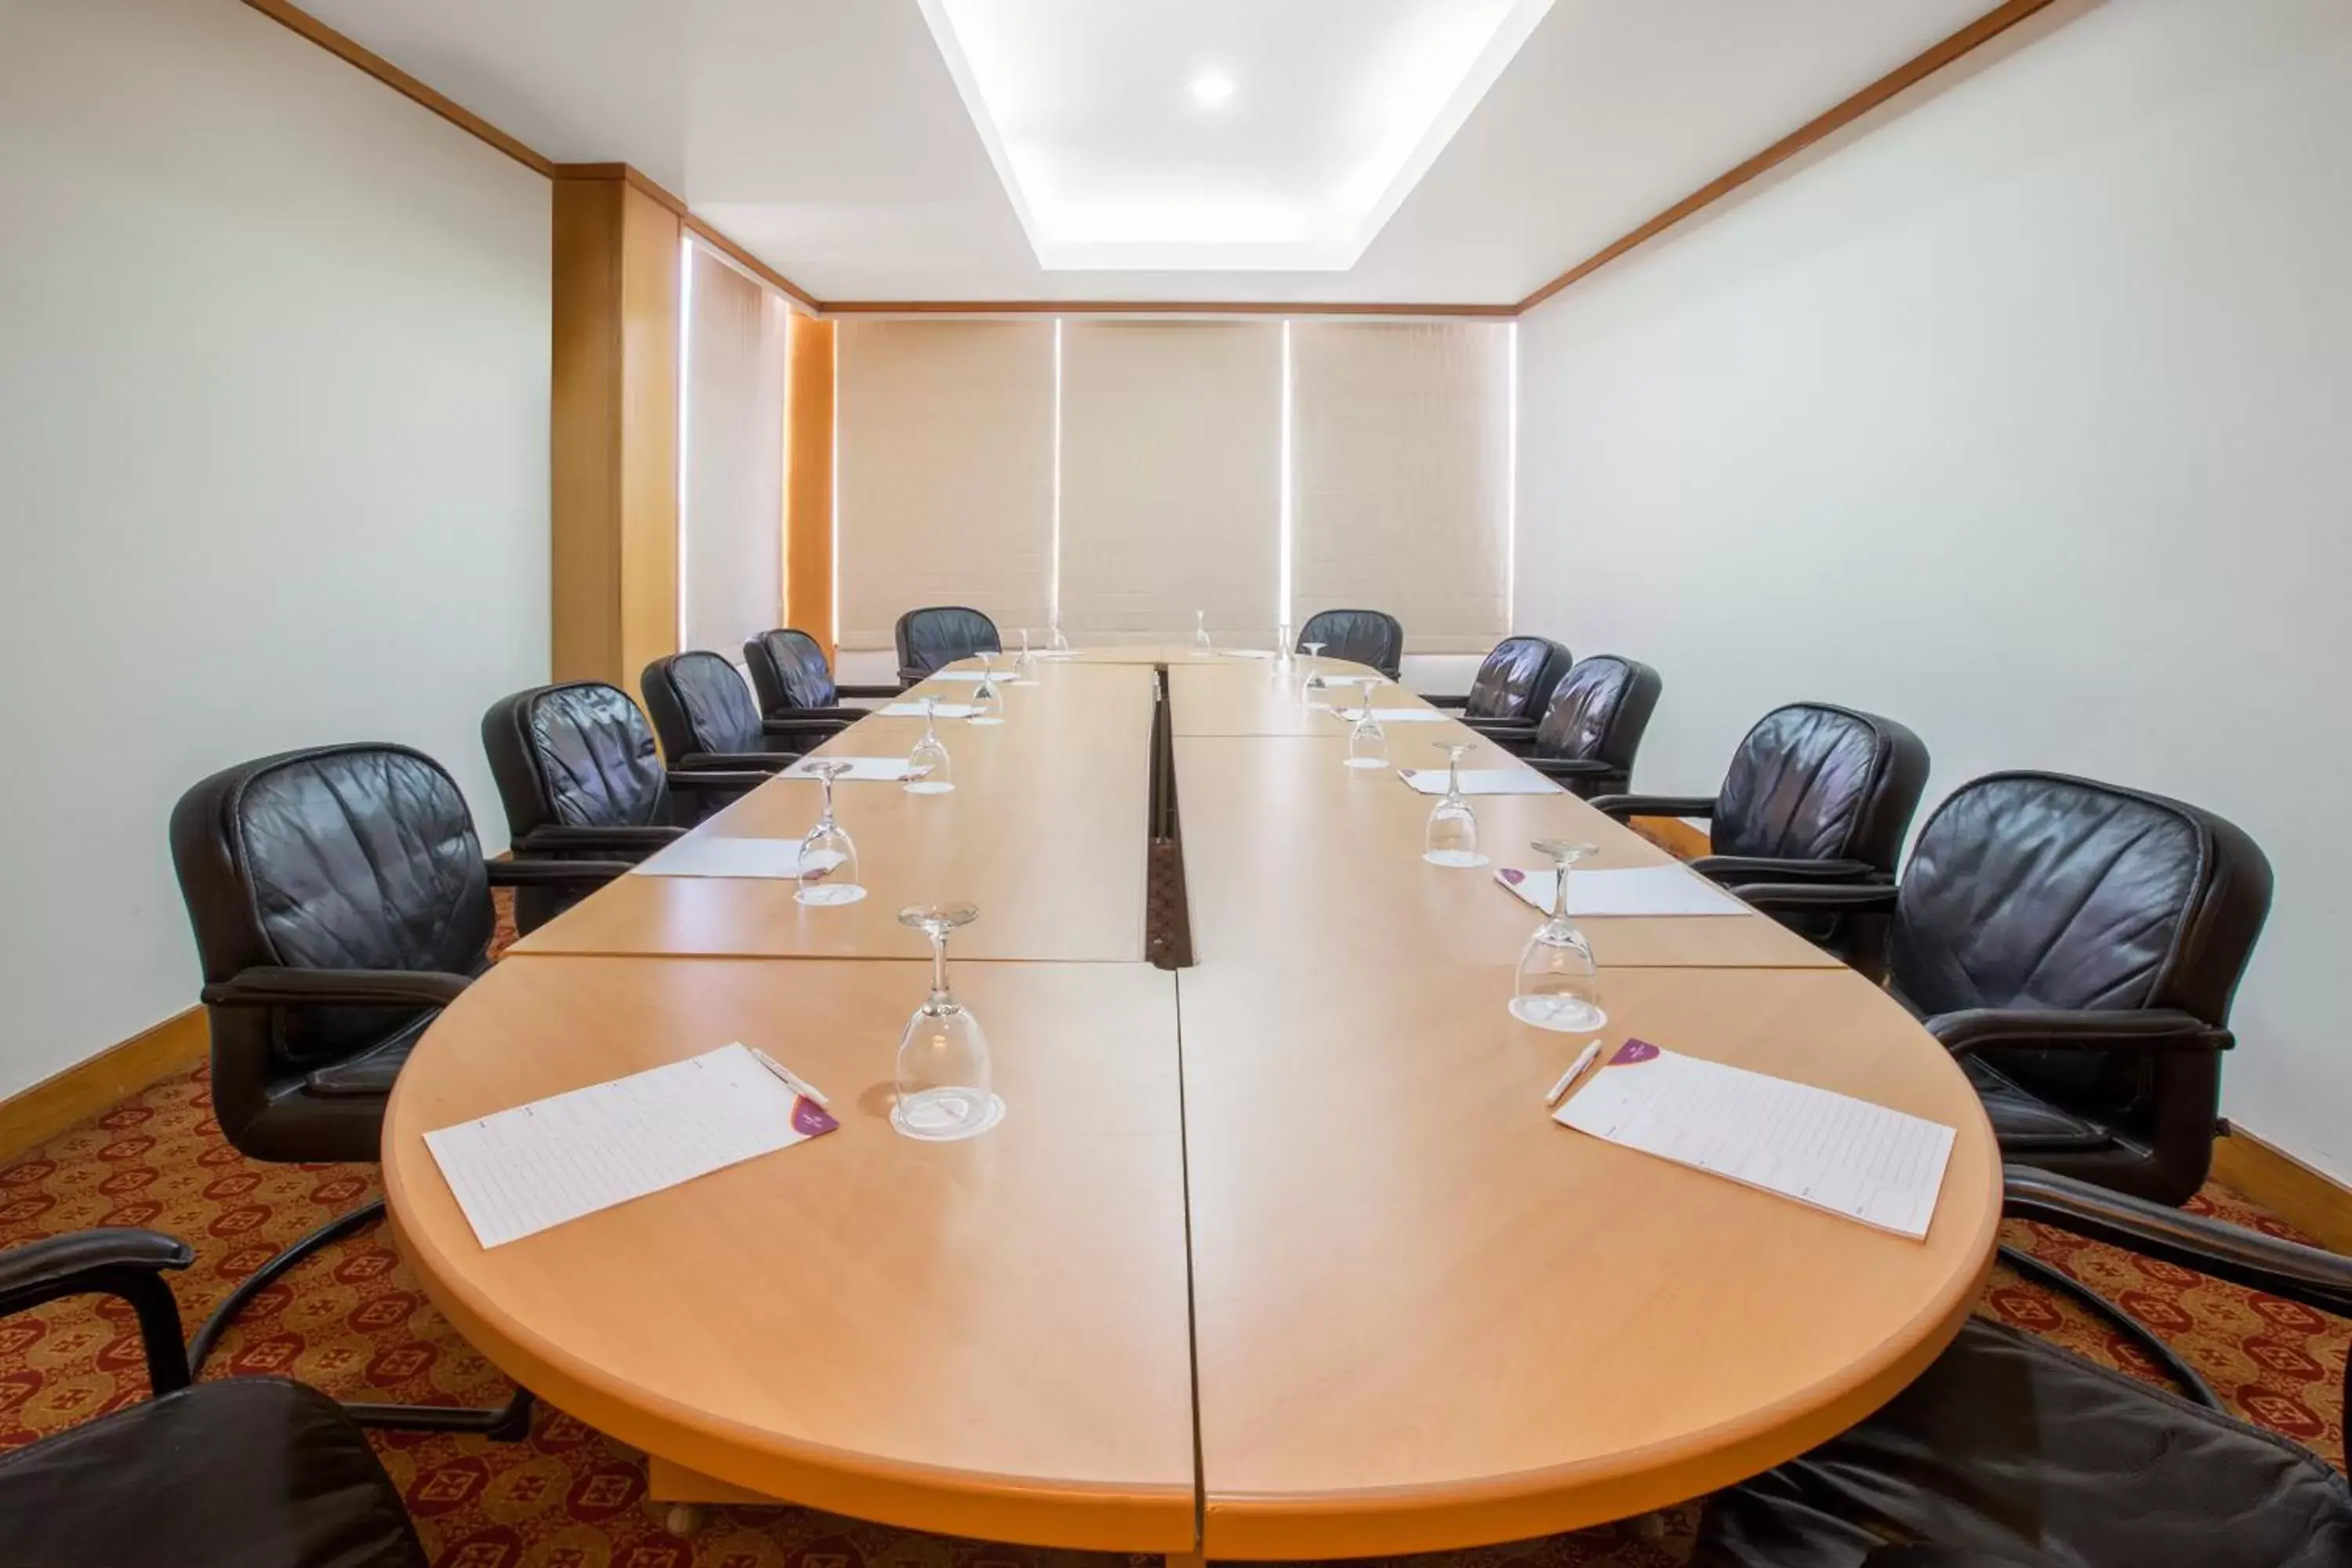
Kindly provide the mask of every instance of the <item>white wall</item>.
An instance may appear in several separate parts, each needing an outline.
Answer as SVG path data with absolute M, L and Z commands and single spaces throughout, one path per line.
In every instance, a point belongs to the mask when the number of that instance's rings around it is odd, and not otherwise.
M 1924 810 L 1961 781 L 2003 766 L 2051 767 L 2144 786 L 2219 809 L 2252 833 L 2275 864 L 2277 899 L 2233 1019 L 2242 1043 L 2225 1068 L 2229 1113 L 2335 1175 L 2352 1178 L 2352 851 L 2338 799 L 2351 773 L 2352 614 L 2352 8 L 2334 0 L 2114 0 L 2066 7 L 2038 37 L 1913 103 L 1750 198 L 1604 269 L 1524 319 L 1518 621 L 1587 651 L 1622 651 L 1659 667 L 1665 690 L 1635 776 L 1640 789 L 1709 791 L 1747 723 L 1778 701 L 1820 696 L 1898 717 L 1924 736 L 1936 764 Z
M 179 792 L 211 770 L 279 748 L 373 737 L 418 744 L 454 770 L 493 849 L 506 839 L 476 729 L 494 696 L 547 678 L 550 202 L 548 183 L 234 0 L 0 0 L 0 626 L 7 761 L 1 772 L 0 1095 L 54 1073 L 194 1004 L 198 972 L 167 853 L 166 817 Z

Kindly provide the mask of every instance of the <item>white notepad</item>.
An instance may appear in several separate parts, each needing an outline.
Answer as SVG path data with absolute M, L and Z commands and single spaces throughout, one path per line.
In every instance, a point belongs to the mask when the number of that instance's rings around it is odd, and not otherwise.
M 766 879 L 795 879 L 802 874 L 802 840 L 762 837 L 724 837 L 698 832 L 673 843 L 632 868 L 631 875 L 658 877 Z M 837 853 L 819 852 L 826 868 L 843 859 Z
M 1436 710 L 1424 708 L 1375 708 L 1371 710 L 1381 724 L 1423 722 L 1436 723 L 1447 721 L 1449 715 Z M 1360 721 L 1364 710 L 1360 708 L 1342 708 L 1335 706 L 1330 710 L 1334 716 L 1350 723 Z
M 1220 657 L 1255 659 L 1273 659 L 1277 656 L 1271 650 L 1232 648 L 1223 648 L 1213 650 Z
M 1569 911 L 1571 916 L 1737 916 L 1752 912 L 1748 906 L 1706 879 L 1675 865 L 1645 868 L 1574 870 L 1569 884 Z M 1497 868 L 1496 879 L 1535 909 L 1549 914 L 1556 891 L 1557 870 Z
M 1522 768 L 1463 769 L 1459 776 L 1464 795 L 1543 795 L 1561 793 L 1560 786 L 1531 769 Z M 1442 796 L 1446 791 L 1448 775 L 1446 768 L 1399 769 L 1399 776 L 1419 794 Z
M 983 679 L 983 672 L 980 670 L 938 670 L 926 679 L 934 680 L 978 683 Z
M 1925 1239 L 1956 1136 L 1948 1127 L 1829 1090 L 1664 1050 L 1644 1041 L 1628 1039 L 1592 1079 L 1554 1113 L 1554 1120 L 1580 1131 L 1917 1239 Z
M 699 1056 L 425 1133 L 425 1140 L 482 1247 L 492 1247 L 835 1130 L 837 1123 L 812 1095 L 803 1094 L 740 1042 Z
M 942 703 L 934 704 L 933 711 L 938 719 L 946 720 L 968 719 L 978 710 L 970 704 Z M 920 702 L 895 702 L 878 710 L 885 716 L 919 718 L 925 716 L 925 706 Z
M 828 756 L 823 758 L 804 757 L 782 772 L 782 776 L 789 778 L 814 778 L 814 764 L 819 761 L 848 764 L 847 770 L 837 776 L 836 782 L 901 782 L 906 778 L 908 765 L 906 758 Z

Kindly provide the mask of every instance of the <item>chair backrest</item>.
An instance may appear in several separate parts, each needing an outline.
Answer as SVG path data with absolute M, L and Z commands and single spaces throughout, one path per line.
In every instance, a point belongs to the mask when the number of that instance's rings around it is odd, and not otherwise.
M 1328 609 L 1310 616 L 1299 636 L 1296 651 L 1304 652 L 1308 643 L 1322 644 L 1323 656 L 1370 666 L 1393 680 L 1400 678 L 1403 635 L 1400 621 L 1384 612 L 1366 609 Z
M 1711 827 L 1712 849 L 1718 854 L 1805 859 L 1855 859 L 1891 877 L 1928 773 L 1927 750 L 1910 729 L 1882 717 L 1826 704 L 1800 702 L 1777 709 L 1759 721 L 1741 742 L 1719 792 Z
M 255 965 L 476 973 L 485 964 L 495 922 L 483 855 L 466 802 L 448 773 L 423 752 L 390 744 L 344 744 L 278 754 L 221 771 L 187 790 L 172 813 L 170 834 L 174 863 L 206 984 L 224 982 Z M 214 1009 L 215 1105 L 230 1137 L 263 1104 L 268 1073 L 321 1066 L 374 1042 L 416 1011 L 404 1008 L 309 1007 L 298 1009 Z
M 740 673 L 724 656 L 707 650 L 690 650 L 653 659 L 641 674 L 641 692 L 664 752 L 671 763 L 701 752 L 750 752 L 763 750 L 761 718 Z
M 967 606 L 932 606 L 911 610 L 901 616 L 896 624 L 895 639 L 901 672 L 908 675 L 927 674 L 980 652 L 1001 652 L 1002 645 L 996 626 L 985 614 Z
M 1663 689 L 1658 672 L 1645 664 L 1616 656 L 1592 656 L 1575 663 L 1556 689 L 1538 725 L 1533 752 L 1540 757 L 1601 760 L 1629 778 L 1638 749 Z
M 822 647 L 804 631 L 781 627 L 761 633 L 743 644 L 746 663 L 761 710 L 772 718 L 793 710 L 827 708 L 837 703 L 837 689 Z
M 581 681 L 532 688 L 499 700 L 485 713 L 481 727 L 484 745 L 511 832 L 518 838 L 540 827 L 665 826 L 671 822 L 666 773 L 645 716 L 624 691 L 604 682 Z
M 1545 711 L 1555 689 L 1574 662 L 1569 648 L 1549 638 L 1519 635 L 1498 643 L 1483 662 L 1471 685 L 1465 710 L 1465 717 L 1526 721 L 1537 721 Z
M 1903 876 L 1889 952 L 1890 979 L 1900 994 L 1925 1016 L 1973 1007 L 2090 1009 L 2179 1008 L 2221 1026 L 2268 910 L 2273 877 L 2266 857 L 2244 832 L 2215 814 L 2165 797 L 2065 775 L 2019 771 L 1988 775 L 1954 790 L 1924 826 Z

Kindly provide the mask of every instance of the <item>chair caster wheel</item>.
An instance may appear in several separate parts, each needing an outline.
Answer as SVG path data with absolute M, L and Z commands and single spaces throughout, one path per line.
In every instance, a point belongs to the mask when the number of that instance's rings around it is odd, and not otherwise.
M 699 1530 L 706 1521 L 708 1510 L 702 1505 L 686 1502 L 675 1502 L 668 1505 L 666 1517 L 666 1527 L 669 1534 L 684 1539 L 690 1536 Z

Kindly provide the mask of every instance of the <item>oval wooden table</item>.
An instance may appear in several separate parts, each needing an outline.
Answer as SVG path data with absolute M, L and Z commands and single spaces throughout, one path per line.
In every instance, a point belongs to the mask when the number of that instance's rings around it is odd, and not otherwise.
M 888 1131 L 891 1054 L 924 981 L 901 947 L 809 939 L 755 900 L 719 906 L 720 958 L 680 951 L 677 921 L 607 917 L 594 897 L 572 916 L 599 941 L 504 960 L 432 1026 L 399 1080 L 384 1131 L 386 1192 L 403 1254 L 466 1337 L 521 1382 L 718 1499 L 782 1499 L 915 1528 L 1037 1544 L 1257 1560 L 1391 1553 L 1512 1540 L 1638 1514 L 1756 1473 L 1845 1427 L 1898 1392 L 1959 1330 L 1990 1268 L 2000 1204 L 1998 1152 L 1976 1096 L 1947 1055 L 1889 998 L 1759 915 L 1591 921 L 1612 1044 L 1626 1037 L 1843 1091 L 1954 1126 L 1957 1145 L 1928 1235 L 1918 1243 L 1586 1137 L 1550 1121 L 1542 1097 L 1581 1040 L 1527 1028 L 1506 1012 L 1518 945 L 1537 918 L 1486 875 L 1429 868 L 1416 852 L 1427 797 L 1344 768 L 1335 721 L 1286 710 L 1263 668 L 1203 658 L 1171 668 L 1175 772 L 1198 964 L 1166 973 L 1102 948 L 1106 885 L 1076 857 L 1046 879 L 1013 868 L 984 831 L 928 842 L 920 891 L 1020 889 L 1018 961 L 960 961 L 953 980 L 988 1028 L 1008 1119 L 971 1143 L 924 1146 Z M 841 1131 L 488 1252 L 478 1247 L 422 1141 L 427 1130 L 740 1040 L 765 1047 L 834 1096 Z M 977 825 L 1000 808 L 1112 847 L 1115 902 L 1140 897 L 1113 822 L 1147 826 L 1134 761 L 1152 683 L 1057 660 L 989 746 L 1010 762 L 1059 732 L 1054 713 L 1088 713 L 1052 768 L 976 768 L 958 809 Z M 1591 836 L 1609 866 L 1658 865 L 1660 852 L 1569 795 L 1480 798 L 1498 859 L 1533 832 Z M 770 785 L 733 815 L 765 826 L 789 786 Z M 830 748 L 872 753 L 886 737 L 879 721 Z M 1466 730 L 1400 724 L 1415 747 Z

